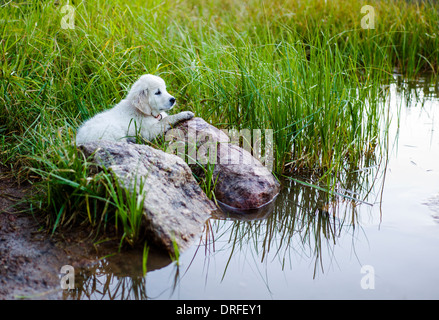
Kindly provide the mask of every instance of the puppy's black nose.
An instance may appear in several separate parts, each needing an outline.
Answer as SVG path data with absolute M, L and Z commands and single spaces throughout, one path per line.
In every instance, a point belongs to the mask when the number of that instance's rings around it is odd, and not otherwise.
M 174 106 L 174 104 L 176 100 L 174 97 L 171 97 L 169 100 L 172 106 L 173 104 Z

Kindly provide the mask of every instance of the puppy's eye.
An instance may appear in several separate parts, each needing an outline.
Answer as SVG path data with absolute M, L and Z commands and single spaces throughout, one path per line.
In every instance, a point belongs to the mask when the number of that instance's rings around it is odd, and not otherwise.
M 154 94 L 156 95 L 160 95 L 161 93 L 161 91 L 159 90 Z

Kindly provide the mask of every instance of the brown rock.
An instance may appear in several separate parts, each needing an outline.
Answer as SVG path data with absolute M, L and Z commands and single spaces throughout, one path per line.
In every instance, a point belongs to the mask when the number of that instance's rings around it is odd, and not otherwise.
M 216 182 L 214 193 L 217 200 L 233 208 L 244 210 L 249 210 L 259 208 L 271 202 L 279 193 L 280 185 L 271 172 L 247 151 L 234 144 L 229 143 L 229 138 L 226 133 L 209 124 L 201 118 L 194 118 L 178 125 L 172 130 L 167 133 L 167 140 L 171 141 L 174 139 L 185 142 L 188 146 L 188 156 L 189 160 L 196 158 L 203 164 L 209 163 L 214 164 L 212 180 Z M 192 160 L 191 169 L 199 175 L 203 175 L 204 170 L 200 170 L 200 164 L 196 164 Z M 196 148 L 192 147 L 196 144 Z

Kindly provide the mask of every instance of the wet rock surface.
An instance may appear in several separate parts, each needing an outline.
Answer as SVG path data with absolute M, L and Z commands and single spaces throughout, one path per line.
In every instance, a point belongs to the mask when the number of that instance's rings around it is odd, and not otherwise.
M 124 188 L 137 193 L 137 197 L 144 197 L 143 205 L 144 223 L 147 238 L 157 245 L 170 252 L 174 252 L 174 240 L 180 249 L 184 249 L 188 247 L 193 239 L 203 230 L 204 224 L 211 215 L 217 208 L 213 202 L 207 198 L 194 178 L 188 165 L 179 157 L 148 146 L 129 143 L 100 141 L 81 145 L 80 148 L 88 158 L 93 153 L 94 161 L 110 170 Z
M 195 157 L 191 152 L 195 144 L 198 149 L 196 155 L 197 159 L 202 159 L 205 163 L 214 161 L 213 177 L 212 180 L 216 182 L 215 189 L 215 195 L 217 200 L 230 207 L 243 210 L 253 210 L 264 206 L 270 203 L 277 195 L 280 189 L 280 184 L 266 167 L 250 153 L 244 149 L 234 144 L 229 143 L 230 139 L 226 133 L 209 124 L 201 118 L 194 118 L 178 125 L 171 131 L 168 132 L 169 135 L 168 140 L 186 141 L 188 148 L 189 157 Z M 199 175 L 203 175 L 203 170 L 200 170 L 200 164 L 191 165 L 192 170 Z M 211 157 L 213 149 L 216 154 L 215 158 Z

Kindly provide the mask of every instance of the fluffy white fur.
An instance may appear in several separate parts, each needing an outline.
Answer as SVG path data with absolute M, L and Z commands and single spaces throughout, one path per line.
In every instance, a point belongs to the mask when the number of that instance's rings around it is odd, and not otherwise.
M 78 130 L 76 138 L 76 144 L 81 144 L 92 141 L 99 140 L 126 141 L 136 135 L 136 129 L 146 140 L 152 140 L 157 136 L 169 130 L 171 126 L 181 121 L 190 119 L 195 115 L 191 112 L 187 111 L 168 116 L 166 112 L 172 108 L 175 104 L 176 99 L 167 92 L 164 80 L 157 76 L 148 74 L 142 76 L 134 83 L 125 99 L 112 108 L 96 115 L 84 123 Z

